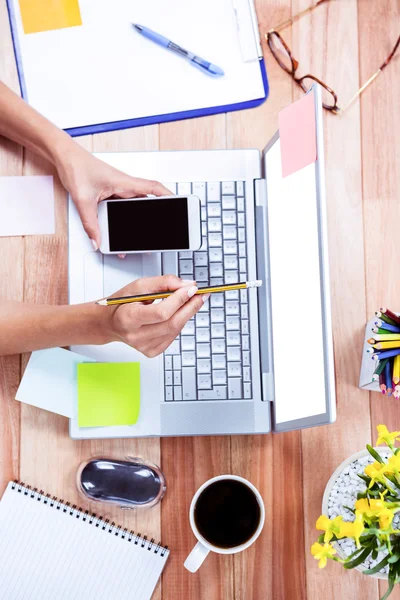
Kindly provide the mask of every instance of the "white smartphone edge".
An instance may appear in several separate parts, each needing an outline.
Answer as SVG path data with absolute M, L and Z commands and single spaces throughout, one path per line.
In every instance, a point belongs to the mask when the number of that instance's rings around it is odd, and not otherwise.
M 105 200 L 99 203 L 98 208 L 98 218 L 101 236 L 100 252 L 104 254 L 138 254 L 150 252 L 169 252 L 192 251 L 199 250 L 202 243 L 201 222 L 201 204 L 198 196 L 192 195 L 177 195 L 173 196 L 147 197 L 124 199 L 115 199 Z M 107 210 L 107 204 L 110 202 L 129 202 L 141 200 L 151 201 L 155 202 L 162 199 L 170 199 L 174 198 L 187 198 L 188 204 L 188 218 L 189 248 L 146 250 L 138 250 L 130 251 L 126 250 L 110 251 L 109 246 L 109 236 Z

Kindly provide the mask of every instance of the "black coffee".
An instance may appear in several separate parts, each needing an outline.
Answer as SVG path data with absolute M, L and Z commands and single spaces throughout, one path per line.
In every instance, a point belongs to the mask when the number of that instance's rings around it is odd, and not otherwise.
M 194 520 L 199 532 L 210 544 L 222 548 L 233 548 L 245 543 L 254 535 L 260 522 L 261 511 L 257 498 L 250 488 L 239 480 L 219 480 L 211 484 L 202 492 L 197 501 L 194 512 Z

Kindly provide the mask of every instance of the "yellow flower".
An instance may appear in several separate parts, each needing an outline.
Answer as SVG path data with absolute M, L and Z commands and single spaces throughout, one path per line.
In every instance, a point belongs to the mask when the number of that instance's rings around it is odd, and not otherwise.
M 343 522 L 341 528 L 341 537 L 349 537 L 354 538 L 358 549 L 360 547 L 360 537 L 365 530 L 364 525 L 363 513 L 356 509 L 356 519 L 352 522 Z
M 388 463 L 387 467 L 386 472 L 390 474 L 396 474 L 396 475 L 400 473 L 400 455 L 393 455 L 388 459 Z
M 370 519 L 374 518 L 379 519 L 379 528 L 385 530 L 389 529 L 393 519 L 396 507 L 394 507 L 384 501 L 384 495 L 381 493 L 381 500 L 369 499 L 363 499 L 357 500 L 355 507 L 357 511 L 363 514 L 365 518 Z
M 340 528 L 342 521 L 342 516 L 339 516 L 331 520 L 325 515 L 321 515 L 318 519 L 316 523 L 316 529 L 319 530 L 325 531 L 324 542 L 329 542 L 335 534 L 336 537 L 344 537 L 340 535 Z
M 336 550 L 330 544 L 326 543 L 323 545 L 315 541 L 311 548 L 311 552 L 315 559 L 320 561 L 318 565 L 320 569 L 326 566 L 328 558 L 332 558 L 336 554 Z
M 389 432 L 385 425 L 381 424 L 377 426 L 377 430 L 379 435 L 377 440 L 376 445 L 385 444 L 389 446 L 394 446 L 395 440 L 399 441 L 400 431 Z
M 387 472 L 387 464 L 385 463 L 382 464 L 376 461 L 372 464 L 367 465 L 364 471 L 365 474 L 371 478 L 371 483 L 370 481 L 369 488 L 371 488 L 374 484 L 374 483 L 379 481 L 385 485 L 387 485 L 385 477 L 385 473 Z
M 383 499 L 378 500 L 372 499 L 369 500 L 365 498 L 365 499 L 356 500 L 355 507 L 359 512 L 363 513 L 366 517 L 371 518 L 377 517 L 382 510 L 386 509 L 386 504 Z
M 384 530 L 388 530 L 390 527 L 392 523 L 394 515 L 393 511 L 387 508 L 386 508 L 379 513 L 379 523 L 380 529 Z

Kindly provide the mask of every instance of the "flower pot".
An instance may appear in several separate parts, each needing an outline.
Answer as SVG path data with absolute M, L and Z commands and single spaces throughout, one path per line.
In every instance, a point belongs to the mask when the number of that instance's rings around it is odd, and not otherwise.
M 346 459 L 339 465 L 330 478 L 325 489 L 322 502 L 322 514 L 329 517 L 328 506 L 330 498 L 331 498 L 334 486 L 339 477 L 346 468 L 354 462 L 367 456 L 370 458 L 370 463 L 375 462 L 367 450 L 362 450 Z M 344 559 L 348 557 L 345 554 L 338 543 L 333 543 L 334 546 L 339 556 Z M 389 454 L 387 448 L 374 448 L 385 460 Z M 369 575 L 371 577 L 387 580 L 387 575 L 380 573 Z M 365 570 L 365 566 L 359 565 L 356 569 L 361 572 Z M 340 512 L 343 516 L 349 514 L 344 510 Z

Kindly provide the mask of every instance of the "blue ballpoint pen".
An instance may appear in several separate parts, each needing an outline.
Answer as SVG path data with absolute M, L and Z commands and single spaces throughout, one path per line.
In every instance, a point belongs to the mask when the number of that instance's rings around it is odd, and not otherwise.
M 194 66 L 195 66 L 207 74 L 215 76 L 220 76 L 224 75 L 224 71 L 219 67 L 186 50 L 165 37 L 141 25 L 133 24 L 133 26 L 140 34 L 156 43 L 157 44 L 170 50 L 178 54 L 190 62 Z

